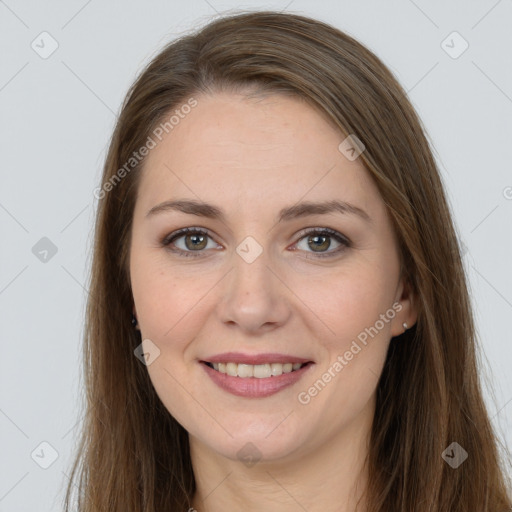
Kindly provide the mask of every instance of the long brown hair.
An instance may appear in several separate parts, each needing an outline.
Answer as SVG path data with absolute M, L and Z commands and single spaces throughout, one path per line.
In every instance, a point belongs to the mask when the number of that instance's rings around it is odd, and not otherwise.
M 377 390 L 377 399 L 368 457 L 369 483 L 367 493 L 370 512 L 500 512 L 511 509 L 511 496 L 498 441 L 485 406 L 479 380 L 477 341 L 461 253 L 441 179 L 423 128 L 402 87 L 378 57 L 350 36 L 324 23 L 303 16 L 266 11 L 227 15 L 167 45 L 145 68 L 127 93 L 112 137 L 105 165 L 99 197 L 84 341 L 85 420 L 65 499 L 66 510 L 124 512 L 186 511 L 196 490 L 187 434 L 161 403 L 150 381 L 146 367 L 134 356 L 134 350 L 141 342 L 140 333 L 131 327 L 132 296 L 128 263 L 133 212 L 144 159 L 125 166 L 171 112 L 194 96 L 221 90 L 242 91 L 253 85 L 267 93 L 290 94 L 307 100 L 340 129 L 340 134 L 355 134 L 367 148 L 360 156 L 376 183 L 396 229 L 403 268 L 419 305 L 418 322 L 401 336 L 392 339 Z M 443 460 L 442 452 L 453 442 L 457 442 L 469 456 L 456 470 Z M 79 490 L 75 506 L 71 502 L 75 489 Z

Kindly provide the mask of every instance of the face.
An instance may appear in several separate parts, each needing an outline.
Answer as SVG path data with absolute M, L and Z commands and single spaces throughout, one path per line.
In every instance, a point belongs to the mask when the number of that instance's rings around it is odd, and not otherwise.
M 130 266 L 134 306 L 148 358 L 147 370 L 156 391 L 166 408 L 189 433 L 192 443 L 234 460 L 252 450 L 265 460 L 292 460 L 331 442 L 372 412 L 376 388 L 391 337 L 403 333 L 402 323 L 414 324 L 412 304 L 400 275 L 400 263 L 396 240 L 380 194 L 360 159 L 338 148 L 346 137 L 313 108 L 299 99 L 278 95 L 250 99 L 242 95 L 219 93 L 196 97 L 197 103 L 148 154 L 139 187 L 133 221 Z

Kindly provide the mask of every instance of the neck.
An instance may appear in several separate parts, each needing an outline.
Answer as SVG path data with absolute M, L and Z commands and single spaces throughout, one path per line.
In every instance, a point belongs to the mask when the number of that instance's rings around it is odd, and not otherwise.
M 249 467 L 236 460 L 229 459 L 212 450 L 195 437 L 189 435 L 192 461 L 197 488 L 191 505 L 198 512 L 218 512 L 235 509 L 250 512 L 265 510 L 288 512 L 303 510 L 310 512 L 355 512 L 357 502 L 361 500 L 358 510 L 365 510 L 364 494 L 367 484 L 367 469 L 364 462 L 368 454 L 368 442 L 374 410 L 374 401 L 370 400 L 364 410 L 350 423 L 320 446 L 300 447 L 300 455 L 291 454 L 278 460 L 261 460 Z

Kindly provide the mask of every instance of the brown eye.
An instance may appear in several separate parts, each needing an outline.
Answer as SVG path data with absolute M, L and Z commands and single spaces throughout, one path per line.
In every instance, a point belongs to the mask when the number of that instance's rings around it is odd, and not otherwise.
M 342 234 L 328 228 L 319 228 L 305 232 L 297 244 L 297 248 L 309 253 L 313 252 L 319 257 L 328 257 L 337 255 L 351 246 L 350 240 L 344 236 Z M 299 247 L 302 240 L 307 240 L 306 248 Z M 337 245 L 335 245 L 333 250 L 329 250 L 333 244 L 333 239 Z
M 329 249 L 330 245 L 331 245 L 331 241 L 329 236 L 321 235 L 314 235 L 308 237 L 308 244 L 311 249 L 316 252 L 317 250 L 322 251 Z
M 199 234 L 187 234 L 182 237 L 184 238 L 186 247 L 191 250 L 197 250 L 205 248 L 207 244 L 207 235 Z
M 208 246 L 209 239 L 211 238 L 208 233 L 208 232 L 198 228 L 185 228 L 166 237 L 161 242 L 162 246 L 166 247 L 171 251 L 180 255 L 189 256 L 200 256 Z M 218 246 L 214 244 L 214 247 L 209 248 L 215 248 Z

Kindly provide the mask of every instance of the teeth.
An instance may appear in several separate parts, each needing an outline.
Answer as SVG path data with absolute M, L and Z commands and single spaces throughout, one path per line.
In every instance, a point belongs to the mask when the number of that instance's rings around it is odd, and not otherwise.
M 290 373 L 292 371 L 293 367 L 292 363 L 285 363 L 287 364 L 283 364 L 283 373 Z
M 254 371 L 255 367 L 252 365 L 242 364 L 238 364 L 237 373 L 238 376 L 243 378 L 248 377 L 253 377 L 254 375 Z M 235 363 L 231 363 L 229 364 L 233 364 Z
M 269 363 L 256 365 L 229 363 L 212 363 L 214 369 L 222 373 L 243 378 L 251 377 L 260 378 L 267 378 L 273 376 L 277 376 L 297 370 L 301 368 L 302 363 L 287 363 L 283 364 L 279 363 Z
M 255 365 L 254 368 L 254 377 L 259 378 L 267 378 L 272 376 L 271 364 L 264 364 L 262 365 Z
M 282 374 L 283 372 L 283 365 L 279 363 L 272 363 L 271 366 L 271 372 L 272 376 L 277 376 Z
M 238 369 L 238 365 L 235 363 L 226 363 L 226 373 L 231 376 L 236 376 L 238 375 L 237 371 Z

